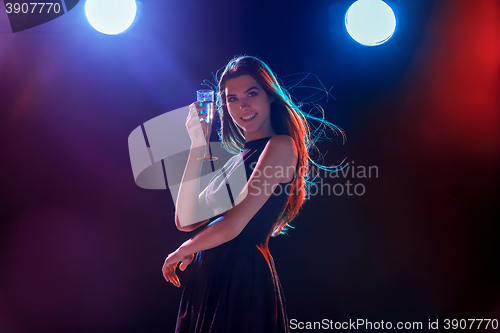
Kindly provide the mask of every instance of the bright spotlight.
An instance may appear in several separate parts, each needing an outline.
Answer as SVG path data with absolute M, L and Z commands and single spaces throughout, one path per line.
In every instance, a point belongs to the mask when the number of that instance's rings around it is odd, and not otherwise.
M 114 35 L 118 34 L 128 29 L 133 22 L 135 18 L 137 10 L 136 0 L 87 0 L 85 6 L 85 12 L 88 20 L 92 27 L 103 34 Z
M 395 30 L 396 24 L 395 16 L 391 8 L 384 2 L 380 0 L 358 0 L 351 5 L 348 10 L 345 17 L 345 25 L 350 36 L 355 40 L 361 44 L 369 46 L 381 45 L 391 38 Z

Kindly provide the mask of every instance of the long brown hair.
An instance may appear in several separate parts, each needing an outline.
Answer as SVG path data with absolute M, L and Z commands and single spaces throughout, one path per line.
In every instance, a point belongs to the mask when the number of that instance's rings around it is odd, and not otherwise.
M 225 86 L 227 80 L 244 75 L 250 75 L 264 88 L 269 97 L 274 97 L 275 101 L 271 105 L 271 126 L 277 135 L 289 135 L 294 141 L 298 154 L 298 164 L 295 177 L 291 185 L 289 197 L 284 209 L 274 226 L 272 236 L 276 236 L 285 233 L 290 226 L 292 220 L 298 213 L 303 204 L 307 194 L 307 185 L 312 184 L 310 180 L 310 170 L 311 166 L 331 171 L 338 170 L 337 166 L 330 167 L 321 165 L 310 158 L 310 149 L 318 149 L 315 145 L 319 138 L 317 129 L 312 131 L 308 119 L 317 121 L 324 127 L 328 127 L 336 134 L 340 132 L 345 141 L 345 135 L 340 128 L 325 120 L 323 111 L 321 108 L 322 117 L 318 118 L 302 111 L 292 99 L 289 93 L 279 82 L 276 76 L 263 61 L 255 57 L 246 55 L 236 57 L 229 61 L 218 80 L 217 99 L 217 109 L 221 123 L 221 128 L 218 133 L 224 148 L 235 155 L 241 153 L 245 144 L 245 138 L 242 129 L 233 122 L 226 105 Z

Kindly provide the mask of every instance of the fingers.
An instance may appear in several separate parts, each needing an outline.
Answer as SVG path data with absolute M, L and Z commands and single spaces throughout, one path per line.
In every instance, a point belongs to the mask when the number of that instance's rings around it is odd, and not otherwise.
M 189 113 L 186 119 L 186 121 L 189 121 L 191 119 L 202 120 L 206 113 L 205 108 L 204 106 L 200 106 L 200 102 L 193 102 L 189 107 Z
M 170 282 L 171 271 L 171 267 L 168 266 L 166 262 L 165 263 L 162 268 L 162 272 L 164 277 L 167 282 Z
M 172 283 L 175 287 L 180 287 L 181 285 L 180 281 L 175 271 L 177 266 L 179 262 L 177 262 L 174 264 L 171 263 L 170 255 L 165 261 L 165 262 L 162 268 L 162 272 L 164 277 L 166 281 Z M 187 267 L 194 259 L 194 254 L 192 254 L 188 256 L 183 259 L 179 266 L 179 267 L 183 272 Z
M 191 116 L 195 117 L 194 116 L 194 114 L 197 114 L 200 121 L 205 121 L 205 117 L 207 116 L 208 111 L 206 108 L 206 104 L 204 105 L 199 105 L 204 102 L 195 102 L 190 105 L 190 112 L 188 117 Z
M 178 277 L 175 272 L 175 267 L 176 269 L 177 264 L 167 267 L 164 266 L 162 269 L 163 275 L 166 281 L 172 283 L 174 286 L 179 287 L 181 286 L 180 281 Z
M 207 125 L 205 117 L 202 117 L 202 115 L 198 115 L 198 116 L 190 114 L 187 118 L 186 121 L 186 127 L 188 130 L 192 128 L 196 128 L 200 126 L 200 124 L 202 129 L 205 134 L 208 131 L 206 130 L 211 131 L 211 123 Z M 208 129 L 206 128 L 209 127 Z
M 179 288 L 181 284 L 180 283 L 180 279 L 179 281 L 178 276 L 174 273 L 172 277 L 172 282 L 173 280 L 172 284 L 173 284 L 178 288 Z
M 205 106 L 199 105 L 203 102 L 195 102 L 191 104 L 189 108 L 190 110 L 190 114 L 194 114 L 197 113 L 198 115 L 202 114 L 206 114 Z
M 162 270 L 163 275 L 166 281 L 172 283 L 175 287 L 180 287 L 181 285 L 180 281 L 176 273 L 176 268 L 179 263 L 172 254 L 165 260 Z M 194 258 L 194 253 L 183 259 L 179 267 L 182 271 L 192 262 Z
M 194 137 L 201 135 L 205 138 L 210 137 L 212 130 L 212 121 L 209 123 L 206 122 L 206 117 L 208 116 L 207 111 L 204 106 L 200 106 L 200 102 L 193 102 L 189 107 L 189 113 L 186 119 L 186 128 L 190 136 L 192 141 Z

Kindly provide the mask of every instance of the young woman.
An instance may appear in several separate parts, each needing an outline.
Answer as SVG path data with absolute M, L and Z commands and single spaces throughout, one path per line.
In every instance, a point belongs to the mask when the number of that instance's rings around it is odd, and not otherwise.
M 224 149 L 236 155 L 228 161 L 223 169 L 230 170 L 239 163 L 244 165 L 248 181 L 240 195 L 233 193 L 236 197 L 232 208 L 204 228 L 167 257 L 162 269 L 165 279 L 179 288 L 180 282 L 175 272 L 178 265 L 182 271 L 192 263 L 180 304 L 176 332 L 290 332 L 283 293 L 268 246 L 269 237 L 285 233 L 291 221 L 297 214 L 305 199 L 310 165 L 320 166 L 310 159 L 309 152 L 317 139 L 311 132 L 306 118 L 312 118 L 334 130 L 339 129 L 323 119 L 310 116 L 300 110 L 266 64 L 256 57 L 242 56 L 233 59 L 228 63 L 219 80 L 217 95 L 218 112 L 221 120 L 220 136 Z M 216 216 L 222 206 L 219 194 L 227 189 L 223 185 L 225 180 L 220 173 L 212 178 L 208 186 L 198 195 L 198 183 L 186 181 L 200 174 L 202 162 L 197 159 L 203 156 L 204 150 L 194 149 L 203 145 L 205 138 L 204 134 L 211 131 L 211 126 L 203 122 L 200 130 L 199 122 L 202 117 L 200 103 L 192 103 L 186 126 L 192 141 L 192 146 L 179 191 L 175 219 L 177 227 L 183 231 L 190 231 L 208 223 L 209 219 L 193 224 L 185 221 L 200 221 L 199 216 Z M 205 212 L 216 212 L 210 215 Z

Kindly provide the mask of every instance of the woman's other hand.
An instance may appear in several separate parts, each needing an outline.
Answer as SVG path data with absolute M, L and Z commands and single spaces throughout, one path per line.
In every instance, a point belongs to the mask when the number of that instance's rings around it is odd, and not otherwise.
M 179 269 L 183 272 L 187 267 L 194 259 L 194 254 L 184 255 L 180 253 L 179 248 L 177 250 L 168 255 L 166 259 L 162 268 L 163 275 L 166 281 L 171 283 L 177 287 L 180 287 L 180 281 L 176 273 L 176 269 L 179 262 L 180 262 Z
M 197 146 L 206 144 L 206 136 L 209 140 L 211 133 L 212 129 L 213 119 L 207 124 L 205 120 L 207 115 L 207 110 L 204 108 L 207 106 L 200 106 L 200 102 L 193 102 L 189 107 L 189 113 L 186 119 L 186 127 L 189 135 L 193 144 Z M 214 107 L 213 102 L 211 107 Z

